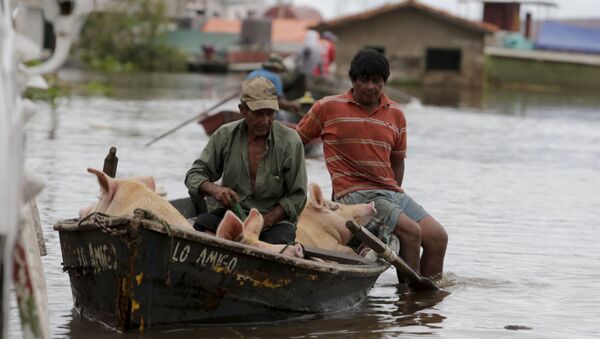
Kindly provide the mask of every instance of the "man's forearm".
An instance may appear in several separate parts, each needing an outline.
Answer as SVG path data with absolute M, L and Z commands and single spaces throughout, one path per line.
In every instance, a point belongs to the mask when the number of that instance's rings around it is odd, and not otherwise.
M 404 160 L 403 158 L 401 159 L 391 160 L 392 170 L 393 168 L 395 178 L 399 186 L 402 187 L 405 166 L 404 164 Z
M 268 212 L 263 215 L 264 220 L 264 224 L 263 229 L 265 229 L 286 219 L 288 217 L 287 216 L 284 210 L 281 206 L 282 205 L 277 205 L 275 208 Z
M 204 181 L 199 187 L 198 193 L 203 195 L 214 196 L 214 190 L 220 186 L 209 181 Z

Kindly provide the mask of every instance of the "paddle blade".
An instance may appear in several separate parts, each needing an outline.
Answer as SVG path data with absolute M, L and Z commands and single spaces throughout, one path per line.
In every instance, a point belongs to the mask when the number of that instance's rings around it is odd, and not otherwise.
M 362 226 L 357 224 L 353 221 L 347 221 L 346 226 L 353 234 L 355 237 L 364 242 L 364 244 L 376 252 L 378 256 L 395 266 L 398 271 L 407 279 L 409 287 L 415 290 L 421 291 L 432 290 L 439 290 L 439 288 L 429 279 L 420 275 L 415 271 L 378 238 Z

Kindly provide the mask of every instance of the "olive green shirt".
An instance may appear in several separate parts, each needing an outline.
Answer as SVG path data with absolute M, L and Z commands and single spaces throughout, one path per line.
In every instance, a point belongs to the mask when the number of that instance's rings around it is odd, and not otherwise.
M 200 194 L 199 187 L 205 181 L 215 182 L 222 177 L 221 185 L 232 189 L 240 196 L 240 204 L 247 213 L 250 208 L 256 208 L 263 214 L 267 213 L 279 205 L 283 208 L 287 216 L 287 220 L 295 225 L 306 203 L 307 187 L 307 178 L 303 144 L 296 131 L 278 123 L 274 123 L 267 139 L 267 147 L 265 153 L 259 163 L 256 175 L 254 191 L 251 184 L 248 156 L 248 143 L 247 126 L 244 119 L 221 126 L 211 137 L 198 160 L 194 162 L 192 167 L 186 174 L 185 183 L 191 195 Z

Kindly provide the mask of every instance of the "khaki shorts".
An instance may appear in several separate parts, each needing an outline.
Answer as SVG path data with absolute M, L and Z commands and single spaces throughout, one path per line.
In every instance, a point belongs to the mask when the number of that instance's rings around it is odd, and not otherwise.
M 391 233 L 395 228 L 398 222 L 398 219 L 403 212 L 410 218 L 417 222 L 429 215 L 425 209 L 404 192 L 398 192 L 387 190 L 364 190 L 349 193 L 337 199 L 338 202 L 351 205 L 354 204 L 374 202 L 377 212 L 376 217 L 387 226 L 386 233 Z

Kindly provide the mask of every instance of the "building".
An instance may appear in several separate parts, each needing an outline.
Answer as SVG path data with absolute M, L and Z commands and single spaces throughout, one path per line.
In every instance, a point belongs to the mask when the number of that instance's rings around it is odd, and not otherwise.
M 361 48 L 370 47 L 381 51 L 389 58 L 392 74 L 390 80 L 394 81 L 432 85 L 468 87 L 482 87 L 485 79 L 484 64 L 484 48 L 486 36 L 496 31 L 496 27 L 489 24 L 464 19 L 415 1 L 407 1 L 400 3 L 387 5 L 360 14 L 334 19 L 320 24 L 315 28 L 321 31 L 330 30 L 338 37 L 336 59 L 337 75 L 343 76 L 347 74 L 352 56 Z

